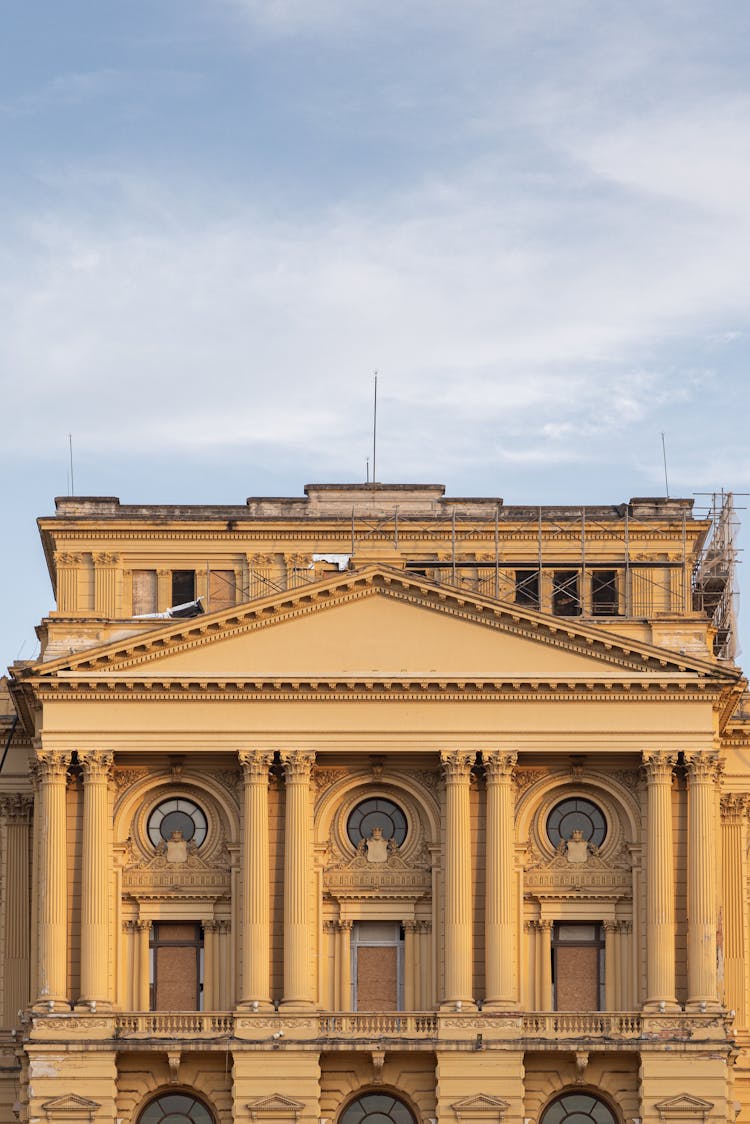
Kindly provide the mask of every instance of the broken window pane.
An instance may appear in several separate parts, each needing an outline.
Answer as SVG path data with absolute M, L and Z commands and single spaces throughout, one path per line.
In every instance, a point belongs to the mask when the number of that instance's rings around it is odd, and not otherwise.
M 195 600 L 195 570 L 176 570 L 172 572 L 172 587 L 171 606 L 183 604 Z

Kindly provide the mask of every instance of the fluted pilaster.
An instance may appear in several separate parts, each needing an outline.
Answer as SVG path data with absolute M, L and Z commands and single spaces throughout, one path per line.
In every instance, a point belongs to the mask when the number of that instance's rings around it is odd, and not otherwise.
M 270 1005 L 270 872 L 268 791 L 269 769 L 273 759 L 273 753 L 257 750 L 249 750 L 238 753 L 244 779 L 243 861 L 243 876 L 242 973 L 241 1004 Z
M 470 771 L 476 755 L 463 751 L 445 751 L 440 754 L 444 775 L 446 808 L 445 813 L 445 932 L 444 941 L 445 963 L 444 999 L 445 1004 L 472 1003 L 472 896 L 471 873 Z
M 4 890 L 2 905 L 4 933 L 5 972 L 3 993 L 4 999 L 4 1026 L 9 1027 L 16 1025 L 18 1011 L 26 1008 L 29 1002 L 30 896 L 29 855 L 29 830 L 33 802 L 30 795 L 14 794 L 0 797 L 0 821 L 3 830 L 2 883 Z
M 151 921 L 147 919 L 139 919 L 136 923 L 138 939 L 138 1009 L 142 1011 L 148 1011 L 151 1005 L 150 996 L 150 959 L 149 950 L 151 927 Z
M 483 751 L 487 791 L 486 863 L 485 975 L 486 979 L 485 1007 L 508 1008 L 517 1003 L 516 959 L 514 945 L 515 926 L 514 847 L 514 821 L 512 771 L 517 762 L 517 753 L 498 751 Z
M 676 759 L 674 754 L 662 751 L 647 751 L 642 755 L 647 781 L 648 802 L 647 809 L 647 992 L 646 1005 L 657 1007 L 661 1004 L 672 1008 L 676 1007 L 675 988 L 675 892 L 673 858 L 672 793 L 673 770 Z
M 55 1008 L 67 1008 L 67 860 L 66 837 L 66 791 L 67 771 L 70 758 L 69 753 L 45 750 L 37 753 L 36 760 L 32 767 L 36 788 L 35 815 L 38 819 L 38 872 L 37 909 L 38 1001 L 46 1005 L 52 1003 Z
M 310 905 L 309 892 L 310 847 L 309 828 L 310 806 L 310 778 L 316 755 L 308 751 L 286 751 L 281 756 L 285 771 L 286 791 L 284 867 L 284 993 L 282 1002 L 287 1005 L 308 1006 L 312 1004 L 310 949 Z
M 716 798 L 720 767 L 717 755 L 712 752 L 685 753 L 688 789 L 688 918 L 687 941 L 688 963 L 688 1005 L 699 1007 L 705 1004 L 714 1007 L 718 1006 L 716 944 L 717 920 L 717 879 Z
M 79 753 L 78 759 L 83 771 L 83 828 L 82 851 L 81 938 L 81 996 L 79 1002 L 86 1004 L 93 1002 L 104 1005 L 110 1003 L 109 984 L 109 872 L 111 857 L 111 820 L 108 803 L 108 787 L 111 776 L 113 759 L 111 753 L 90 751 Z
M 721 799 L 722 843 L 722 891 L 724 934 L 724 985 L 725 1006 L 736 1011 L 735 1025 L 742 1030 L 748 1026 L 747 986 L 748 967 L 745 955 L 745 940 L 744 923 L 746 908 L 746 890 L 748 874 L 748 813 L 750 809 L 750 795 L 742 793 L 725 793 Z

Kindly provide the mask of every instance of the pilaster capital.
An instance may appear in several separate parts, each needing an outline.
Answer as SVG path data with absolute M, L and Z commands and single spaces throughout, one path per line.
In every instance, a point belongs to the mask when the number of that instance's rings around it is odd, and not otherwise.
M 270 767 L 273 762 L 273 752 L 254 749 L 238 751 L 238 757 L 243 773 L 243 779 L 246 785 L 263 783 L 268 784 Z
M 122 928 L 123 932 L 128 933 L 133 933 L 137 932 L 138 927 L 138 923 L 134 920 L 123 920 L 122 924 Z
M 723 764 L 720 760 L 717 753 L 713 751 L 692 751 L 684 753 L 684 759 L 689 785 L 696 784 L 713 784 L 717 782 L 723 770 Z
M 315 763 L 315 755 L 314 751 L 298 750 L 281 751 L 281 759 L 285 772 L 285 777 L 287 784 L 292 782 L 309 784 L 311 778 L 312 770 Z
M 83 772 L 84 782 L 109 781 L 113 775 L 113 753 L 105 751 L 92 750 L 78 752 L 78 760 Z
M 462 750 L 445 750 L 440 752 L 440 761 L 446 783 L 458 783 L 462 782 L 469 783 L 470 771 L 475 759 L 475 753 Z
M 0 795 L 0 818 L 4 819 L 6 823 L 29 824 L 33 807 L 33 797 L 29 794 L 12 793 Z
M 70 763 L 71 754 L 65 751 L 41 750 L 36 753 L 35 759 L 30 765 L 32 776 L 37 784 L 57 782 L 64 783 L 67 775 L 67 770 Z
M 512 780 L 512 772 L 518 761 L 518 752 L 497 749 L 481 751 L 487 781 L 493 781 Z
M 611 919 L 603 921 L 603 927 L 605 934 L 614 934 L 620 932 L 620 922 Z
M 660 783 L 664 784 L 671 783 L 673 775 L 673 770 L 677 760 L 676 754 L 670 751 L 654 750 L 645 750 L 642 754 L 642 765 L 649 785 Z
M 416 934 L 419 930 L 419 922 L 415 920 L 408 920 L 403 923 L 404 931 L 411 934 Z
M 337 930 L 342 933 L 350 933 L 352 929 L 353 925 L 352 920 L 341 920 L 336 923 Z
M 202 927 L 204 930 L 204 932 L 215 933 L 219 931 L 219 921 L 212 919 L 207 919 L 202 922 Z
M 66 551 L 59 551 L 54 554 L 55 563 L 58 568 L 63 567 L 70 567 L 79 566 L 82 562 L 82 555 L 78 553 Z
M 729 824 L 733 823 L 740 824 L 745 822 L 750 811 L 750 793 L 725 792 L 721 795 L 720 804 L 722 821 Z
M 150 932 L 152 925 L 152 921 L 149 919 L 139 919 L 134 922 L 136 929 L 140 932 Z
M 120 555 L 116 553 L 106 552 L 96 552 L 92 554 L 93 563 L 97 567 L 109 567 L 116 566 L 120 560 Z

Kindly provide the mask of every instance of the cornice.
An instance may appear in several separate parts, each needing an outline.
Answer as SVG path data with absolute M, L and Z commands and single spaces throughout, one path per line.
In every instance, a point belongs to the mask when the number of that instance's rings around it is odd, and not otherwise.
M 741 674 L 692 657 L 680 657 L 662 648 L 604 633 L 593 626 L 551 616 L 448 587 L 437 587 L 398 570 L 375 566 L 359 571 L 342 574 L 285 593 L 275 594 L 200 618 L 161 627 L 144 634 L 42 664 L 31 665 L 18 672 L 18 681 L 41 683 L 60 673 L 106 674 L 106 669 L 125 669 L 153 662 L 161 655 L 179 653 L 207 645 L 220 636 L 224 640 L 319 612 L 327 606 L 338 606 L 374 596 L 384 596 L 555 648 L 582 654 L 641 675 L 655 672 L 669 679 L 683 672 L 724 686 L 737 684 Z
M 719 693 L 692 681 L 683 683 L 634 681 L 558 682 L 519 680 L 460 681 L 456 680 L 306 680 L 176 679 L 122 679 L 106 681 L 106 676 L 90 680 L 52 680 L 36 685 L 40 701 L 79 702 L 84 698 L 91 701 L 158 701 L 162 702 L 242 700 L 306 702 L 327 701 L 366 701 L 495 702 L 502 699 L 518 702 L 589 702 L 650 703 L 679 702 L 712 703 Z

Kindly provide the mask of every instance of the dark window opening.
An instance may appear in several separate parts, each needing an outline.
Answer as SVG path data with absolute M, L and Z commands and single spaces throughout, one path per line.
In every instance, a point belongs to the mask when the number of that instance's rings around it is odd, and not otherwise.
M 574 923 L 556 922 L 553 927 L 552 942 L 552 980 L 554 1009 L 558 1011 L 595 1011 L 604 1009 L 604 944 L 602 926 L 599 922 Z
M 515 603 L 538 609 L 539 605 L 539 572 L 535 570 L 515 570 Z
M 541 1118 L 541 1124 L 616 1124 L 616 1118 L 611 1109 L 601 1100 L 588 1092 L 575 1091 L 566 1093 L 553 1101 L 544 1112 Z
M 579 589 L 579 573 L 575 570 L 557 570 L 553 574 L 552 610 L 555 615 L 568 616 L 576 616 L 581 614 L 581 603 Z
M 172 572 L 172 586 L 171 605 L 174 606 L 184 604 L 195 600 L 195 570 L 176 570 Z
M 592 614 L 597 615 L 619 615 L 619 605 L 617 583 L 617 572 L 613 570 L 596 570 L 591 573 L 591 598 Z

